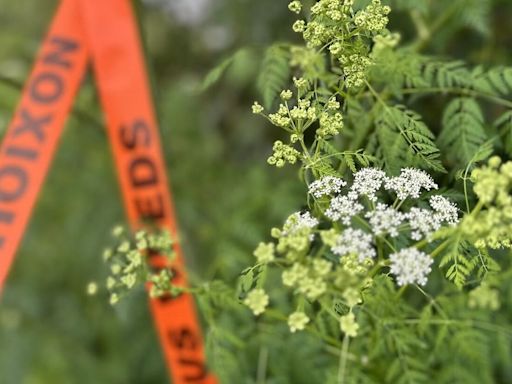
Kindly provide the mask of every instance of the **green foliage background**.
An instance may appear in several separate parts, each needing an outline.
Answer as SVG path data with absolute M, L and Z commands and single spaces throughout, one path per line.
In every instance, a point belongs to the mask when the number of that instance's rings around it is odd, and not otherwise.
M 175 14 L 165 11 L 165 1 L 136 4 L 144 34 L 171 181 L 182 231 L 182 239 L 193 279 L 221 278 L 235 284 L 238 272 L 248 264 L 254 247 L 266 234 L 269 227 L 279 225 L 287 214 L 297 209 L 303 193 L 293 172 L 268 167 L 265 162 L 276 132 L 251 115 L 249 107 L 254 99 L 260 99 L 255 81 L 264 47 L 276 41 L 298 39 L 289 29 L 294 18 L 286 9 L 286 1 L 216 0 L 200 22 L 185 24 Z M 86 296 L 85 287 L 89 281 L 103 278 L 105 272 L 101 257 L 101 249 L 109 243 L 111 226 L 124 221 L 119 192 L 93 83 L 90 77 L 84 83 L 28 231 L 11 274 L 0 305 L 0 384 L 81 383 L 164 383 L 167 379 L 143 291 L 113 310 L 105 294 L 100 292 L 100 299 Z M 463 58 L 474 64 L 510 65 L 512 61 L 512 3 L 507 0 L 454 0 L 449 3 L 439 0 L 395 0 L 390 29 L 401 31 L 404 41 L 414 34 L 407 12 L 427 6 L 440 25 L 433 36 L 422 43 L 424 52 Z M 238 371 L 240 382 L 255 383 L 257 361 L 262 352 L 260 345 L 267 344 L 271 354 L 281 357 L 272 363 L 274 371 L 289 379 L 278 383 L 317 383 L 314 370 L 328 366 L 313 350 L 300 348 L 309 336 L 290 337 L 287 329 L 267 331 L 264 324 L 255 323 L 245 309 L 235 309 L 236 315 L 216 314 L 216 320 L 233 326 L 234 334 L 223 334 L 215 325 L 206 330 L 211 361 L 231 378 Z M 0 136 L 4 132 L 13 112 L 36 51 L 57 4 L 55 0 L 0 0 Z M 250 47 L 234 57 L 222 79 L 204 92 L 200 92 L 202 80 L 210 68 L 242 47 Z M 421 111 L 431 128 L 441 123 L 439 106 L 435 99 L 426 98 Z M 248 351 L 242 359 L 235 360 L 233 354 L 243 346 Z M 512 372 L 504 372 L 504 382 L 512 382 Z M 204 307 L 207 316 L 213 309 Z

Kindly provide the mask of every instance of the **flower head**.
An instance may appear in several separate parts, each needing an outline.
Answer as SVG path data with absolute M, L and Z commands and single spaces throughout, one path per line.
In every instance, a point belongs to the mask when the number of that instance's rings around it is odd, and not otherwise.
M 302 9 L 302 5 L 300 1 L 296 0 L 294 0 L 288 4 L 288 7 L 290 11 L 298 14 L 301 10 Z
M 259 114 L 263 112 L 264 110 L 263 106 L 261 106 L 256 100 L 252 106 L 252 113 L 257 114 Z
M 458 221 L 458 209 L 456 205 L 446 198 L 440 195 L 435 195 L 430 197 L 429 202 L 430 205 L 441 222 L 446 222 L 451 225 L 456 225 Z
M 347 184 L 341 178 L 330 176 L 326 176 L 322 178 L 311 183 L 309 186 L 308 192 L 316 198 L 320 198 L 323 196 L 339 193 L 341 192 L 341 188 Z
M 355 315 L 351 312 L 350 311 L 347 315 L 343 316 L 340 317 L 340 327 L 341 331 L 345 333 L 347 336 L 352 337 L 356 337 L 358 332 L 359 326 L 355 320 Z
M 256 288 L 249 292 L 243 303 L 248 306 L 256 316 L 264 312 L 269 303 L 269 297 L 262 288 Z
M 301 311 L 297 311 L 293 313 L 288 317 L 288 324 L 292 333 L 294 333 L 299 330 L 304 330 L 306 324 L 310 321 L 309 317 L 303 312 Z
M 331 200 L 329 208 L 325 212 L 325 214 L 330 220 L 335 221 L 341 220 L 344 225 L 350 225 L 351 218 L 356 215 L 364 209 L 363 205 L 359 203 L 354 201 L 347 196 L 337 196 Z
M 275 249 L 275 247 L 274 243 L 266 243 L 260 242 L 258 246 L 253 253 L 259 263 L 267 263 L 273 261 L 275 257 L 274 255 Z
M 367 213 L 365 217 L 369 219 L 369 222 L 373 232 L 375 235 L 379 235 L 388 234 L 392 237 L 397 237 L 399 233 L 398 230 L 404 219 L 404 214 L 393 208 L 386 205 L 387 204 L 380 203 L 376 205 L 376 209 Z
M 384 172 L 380 170 L 373 168 L 363 168 L 354 174 L 354 180 L 348 196 L 355 200 L 360 196 L 366 196 L 369 200 L 373 201 L 377 201 L 376 193 L 381 187 L 384 180 L 386 176 Z
M 429 237 L 436 231 L 441 227 L 442 222 L 440 216 L 433 214 L 430 210 L 422 208 L 412 207 L 409 212 L 406 213 L 405 216 L 408 220 L 411 231 L 411 238 L 414 240 L 420 240 L 424 237 Z
M 347 228 L 343 232 L 338 238 L 336 245 L 330 249 L 335 254 L 341 256 L 356 255 L 359 261 L 362 262 L 368 259 L 372 259 L 376 256 L 376 252 L 372 244 L 372 235 L 365 232 L 359 229 Z
M 391 272 L 396 278 L 398 285 L 402 286 L 409 284 L 414 284 L 425 285 L 427 282 L 427 276 L 430 272 L 433 259 L 427 254 L 418 250 L 417 248 L 412 247 L 410 248 L 405 248 L 397 252 L 390 255 L 389 258 L 391 262 Z
M 316 227 L 319 223 L 318 219 L 313 217 L 310 212 L 307 211 L 303 213 L 299 212 L 296 212 L 288 217 L 283 227 L 283 235 L 291 234 L 300 230 L 304 228 L 308 228 L 311 229 Z
M 386 178 L 384 186 L 386 190 L 394 191 L 400 200 L 404 200 L 410 197 L 416 199 L 420 197 L 420 193 L 422 189 L 429 190 L 438 188 L 437 184 L 433 181 L 432 177 L 422 170 L 411 168 L 403 168 L 399 176 L 388 178 Z

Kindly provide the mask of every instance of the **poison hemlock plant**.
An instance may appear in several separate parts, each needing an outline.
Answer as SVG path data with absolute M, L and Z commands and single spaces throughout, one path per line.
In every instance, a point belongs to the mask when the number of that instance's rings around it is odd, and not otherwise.
M 189 289 L 199 297 L 212 338 L 211 355 L 226 358 L 224 365 L 214 358 L 214 367 L 226 382 L 245 381 L 255 373 L 257 382 L 301 382 L 294 373 L 267 363 L 279 349 L 280 341 L 270 335 L 282 335 L 283 324 L 288 328 L 290 344 L 301 339 L 301 348 L 320 356 L 323 366 L 311 375 L 317 383 L 503 383 L 512 381 L 511 275 L 512 221 L 512 162 L 506 160 L 512 153 L 512 67 L 472 68 L 461 61 L 449 61 L 420 53 L 431 33 L 424 19 L 429 6 L 427 1 L 394 1 L 397 9 L 409 11 L 419 37 L 408 45 L 400 45 L 401 36 L 387 29 L 391 8 L 379 1 L 323 0 L 310 2 L 294 0 L 287 7 L 299 17 L 291 28 L 303 37 L 304 44 L 281 44 L 270 47 L 264 56 L 258 84 L 263 100 L 254 103 L 251 110 L 281 130 L 281 139 L 276 141 L 266 162 L 274 167 L 296 166 L 304 186 L 304 203 L 254 249 L 254 264 L 242 271 L 236 290 L 230 283 L 214 281 Z M 454 1 L 453 12 L 459 12 L 465 24 L 485 35 L 486 2 L 481 3 L 475 15 L 461 5 L 475 1 Z M 422 102 L 433 95 L 444 104 L 438 116 L 422 115 Z M 158 278 L 143 273 L 138 281 L 153 280 L 158 294 L 180 294 L 180 288 L 160 284 Z M 247 325 L 247 343 L 236 336 L 240 322 Z M 489 104 L 501 112 L 499 117 L 489 120 Z M 214 72 L 216 81 L 230 61 Z M 128 259 L 132 250 L 117 248 Z M 251 318 L 241 304 L 245 304 L 255 317 Z M 259 355 L 254 356 L 253 344 L 258 345 Z

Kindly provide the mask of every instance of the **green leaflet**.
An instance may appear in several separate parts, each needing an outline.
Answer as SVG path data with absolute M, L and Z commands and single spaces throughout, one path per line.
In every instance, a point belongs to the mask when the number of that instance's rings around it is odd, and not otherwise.
M 219 63 L 217 66 L 210 70 L 203 80 L 203 81 L 200 87 L 200 91 L 205 91 L 218 82 L 222 76 L 231 65 L 231 64 L 244 55 L 245 55 L 250 51 L 246 48 L 242 48 Z
M 503 114 L 494 122 L 494 126 L 498 131 L 500 135 L 503 139 L 503 146 L 506 153 L 512 156 L 512 109 Z
M 457 167 L 462 168 L 468 163 L 486 140 L 487 136 L 484 127 L 484 117 L 479 105 L 474 99 L 466 97 L 461 97 L 453 100 L 449 103 L 444 112 L 442 120 L 442 130 L 438 140 L 439 145 L 449 159 L 453 161 Z
M 263 104 L 266 108 L 270 108 L 278 95 L 286 86 L 289 81 L 290 74 L 289 61 L 289 51 L 287 45 L 280 44 L 276 44 L 269 47 L 266 51 L 261 65 L 260 74 L 257 80 L 257 87 L 263 98 Z
M 382 154 L 387 168 L 393 170 L 407 165 L 408 156 L 412 155 L 416 158 L 421 159 L 423 165 L 435 171 L 444 172 L 445 170 L 439 158 L 440 154 L 439 150 L 434 141 L 434 136 L 418 114 L 413 111 L 406 109 L 404 106 L 398 105 L 396 106 L 389 106 L 385 108 L 376 123 L 377 134 L 382 147 Z

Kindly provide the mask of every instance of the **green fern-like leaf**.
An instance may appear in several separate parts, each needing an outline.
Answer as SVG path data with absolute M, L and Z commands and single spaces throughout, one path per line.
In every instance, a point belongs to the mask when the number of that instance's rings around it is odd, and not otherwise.
M 491 0 L 459 0 L 459 9 L 457 14 L 457 18 L 462 25 L 475 31 L 484 36 L 489 36 L 490 32 L 490 18 L 492 6 L 493 5 Z
M 338 160 L 346 165 L 352 172 L 356 172 L 358 167 L 367 167 L 374 162 L 375 162 L 375 158 L 373 156 L 369 155 L 362 149 L 355 151 L 344 151 L 340 152 L 331 144 L 328 141 L 324 141 L 322 146 L 328 157 L 329 158 Z
M 440 153 L 434 141 L 434 136 L 418 114 L 399 105 L 397 106 L 389 106 L 385 108 L 380 118 L 376 121 L 377 127 L 377 133 L 382 147 L 382 151 L 387 168 L 391 169 L 402 166 L 410 165 L 412 164 L 400 164 L 401 160 L 407 159 L 407 155 L 403 154 L 404 149 L 409 152 L 418 160 L 417 165 L 426 167 L 436 171 L 444 172 L 445 170 L 439 159 Z
M 289 79 L 290 74 L 289 59 L 289 51 L 286 45 L 279 44 L 277 45 L 273 45 L 266 50 L 262 63 L 260 74 L 257 81 L 257 86 L 263 98 L 263 103 L 266 108 L 270 108 L 277 96 L 285 87 Z
M 479 105 L 474 99 L 462 97 L 451 101 L 445 109 L 442 121 L 442 130 L 438 140 L 439 145 L 456 163 L 460 167 L 465 166 L 472 158 L 486 140 L 487 136 L 484 127 L 484 118 Z
M 475 268 L 477 261 L 475 257 L 475 250 L 469 247 L 468 243 L 460 242 L 457 236 L 451 242 L 449 250 L 443 257 L 439 265 L 441 267 L 449 266 L 446 272 L 446 278 L 454 283 L 458 288 L 462 288 L 465 284 L 468 278 Z
M 239 58 L 248 53 L 248 49 L 242 48 L 234 53 L 234 54 L 228 57 L 222 61 L 215 67 L 208 72 L 203 81 L 200 88 L 202 92 L 206 90 L 219 81 L 222 76 L 234 61 L 235 61 Z
M 512 109 L 503 114 L 494 122 L 494 126 L 498 131 L 503 138 L 502 142 L 506 153 L 512 156 Z
M 512 67 L 496 67 L 486 71 L 481 66 L 477 66 L 471 73 L 471 88 L 483 93 L 506 96 L 512 94 Z

